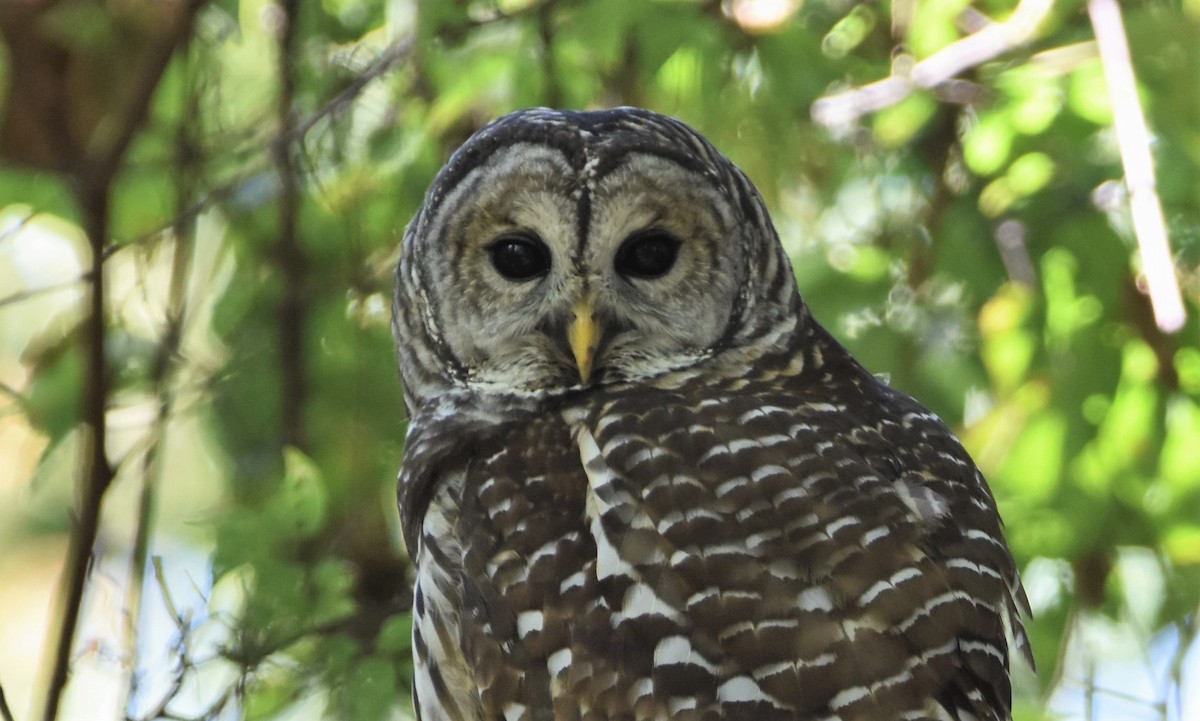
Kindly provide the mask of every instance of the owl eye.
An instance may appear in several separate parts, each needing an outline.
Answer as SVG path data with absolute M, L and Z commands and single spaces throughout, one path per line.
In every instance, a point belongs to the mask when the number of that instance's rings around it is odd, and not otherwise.
M 505 278 L 512 281 L 526 281 L 545 274 L 549 269 L 551 264 L 549 251 L 543 242 L 535 236 L 528 234 L 509 234 L 500 237 L 487 247 L 493 267 Z
M 614 264 L 617 271 L 623 275 L 646 279 L 658 278 L 667 273 L 674 265 L 681 242 L 671 234 L 660 230 L 647 230 L 635 234 L 626 240 L 617 252 Z

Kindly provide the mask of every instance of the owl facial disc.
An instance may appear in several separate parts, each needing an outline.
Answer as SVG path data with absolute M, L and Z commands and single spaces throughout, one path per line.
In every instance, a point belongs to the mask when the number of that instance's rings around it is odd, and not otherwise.
M 484 398 L 548 398 L 695 370 L 698 364 L 728 364 L 735 373 L 756 354 L 772 351 L 780 335 L 791 331 L 802 308 L 787 259 L 756 190 L 743 173 L 691 128 L 671 118 L 636 109 L 579 112 L 538 109 L 512 113 L 480 130 L 456 152 L 433 184 L 419 213 L 406 231 L 397 280 L 395 328 L 407 401 L 414 407 L 456 389 Z

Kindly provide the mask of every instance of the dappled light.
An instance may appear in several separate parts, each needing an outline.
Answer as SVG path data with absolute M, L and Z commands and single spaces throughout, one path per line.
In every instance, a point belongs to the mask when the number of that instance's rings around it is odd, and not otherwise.
M 1200 720 L 1200 268 L 1200 3 L 1007 0 L 984 2 L 481 0 L 442 2 L 215 0 L 76 2 L 33 1 L 0 6 L 0 359 L 0 709 L 0 721 L 411 718 L 411 573 L 398 526 L 395 489 L 407 429 L 391 334 L 392 285 L 401 236 L 439 167 L 475 129 L 513 108 L 641 106 L 681 118 L 714 142 L 763 190 L 808 307 L 868 368 L 934 410 L 957 433 L 990 482 L 1034 612 L 1027 624 L 1038 668 L 1015 665 L 1015 719 Z

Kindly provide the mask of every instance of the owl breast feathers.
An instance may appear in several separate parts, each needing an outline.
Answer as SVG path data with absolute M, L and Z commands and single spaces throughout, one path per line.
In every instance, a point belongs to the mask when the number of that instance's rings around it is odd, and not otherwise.
M 492 719 L 1001 720 L 1011 717 L 1010 640 L 1029 657 L 1020 618 L 1027 606 L 990 491 L 965 450 L 935 415 L 866 372 L 809 314 L 759 194 L 745 176 L 696 132 L 675 120 L 643 110 L 627 108 L 593 112 L 530 110 L 506 115 L 475 134 L 442 169 L 406 233 L 397 278 L 394 326 L 411 426 L 398 491 L 406 541 L 416 566 L 413 637 L 416 711 L 424 721 Z

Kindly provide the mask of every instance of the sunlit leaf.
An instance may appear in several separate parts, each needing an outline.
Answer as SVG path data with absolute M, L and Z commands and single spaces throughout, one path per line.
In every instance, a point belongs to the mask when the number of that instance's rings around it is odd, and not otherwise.
M 969 168 L 979 175 L 990 175 L 998 171 L 1007 162 L 1010 155 L 1013 141 L 1014 130 L 1008 116 L 998 113 L 987 113 L 980 118 L 979 122 L 969 129 L 963 141 L 963 157 Z
M 1037 152 L 1025 154 L 1013 161 L 1006 174 L 1008 185 L 1016 195 L 1021 196 L 1033 195 L 1045 187 L 1052 177 L 1054 170 L 1054 162 L 1044 153 Z
M 1176 396 L 1168 404 L 1166 419 L 1166 432 L 1159 460 L 1159 475 L 1171 488 L 1174 493 L 1181 494 L 1200 490 L 1200 404 L 1189 398 Z
M 1192 524 L 1183 524 L 1175 526 L 1168 531 L 1163 543 L 1165 549 L 1173 561 L 1177 563 L 1195 565 L 1200 563 L 1200 525 Z
M 1184 391 L 1194 395 L 1200 395 L 1200 349 L 1192 347 L 1184 347 L 1177 351 L 1175 357 L 1175 364 L 1181 387 Z
M 980 193 L 979 200 L 980 210 L 989 217 L 997 217 L 1006 212 L 1018 200 L 1018 194 L 1012 187 L 1010 180 L 1006 175 L 989 182 Z
M 1118 479 L 1128 472 L 1141 456 L 1148 451 L 1154 416 L 1157 409 L 1157 396 L 1150 384 L 1156 369 L 1156 361 L 1152 350 L 1140 342 L 1129 342 L 1124 348 L 1121 379 L 1112 402 L 1095 438 L 1076 460 L 1074 469 L 1080 486 L 1096 493 L 1107 493 Z
M 960 14 L 969 5 L 969 0 L 930 0 L 915 4 L 916 11 L 914 20 L 911 25 L 908 37 L 908 44 L 919 57 L 927 56 L 958 39 L 960 35 L 956 22 Z
M 1053 347 L 1064 348 L 1078 330 L 1093 323 L 1099 318 L 1102 308 L 1098 300 L 1094 296 L 1078 294 L 1076 287 L 1077 260 L 1067 250 L 1053 249 L 1044 255 L 1042 261 L 1043 285 L 1046 298 L 1046 324 L 1047 342 Z
M 657 82 L 666 95 L 678 98 L 689 98 L 697 95 L 703 83 L 703 62 L 701 56 L 695 48 L 687 47 L 680 47 L 667 60 L 661 67 L 657 74 Z
M 937 110 L 937 104 L 929 94 L 917 92 L 910 95 L 901 102 L 880 112 L 874 118 L 874 130 L 880 142 L 887 147 L 898 147 L 911 140 Z
M 822 51 L 831 58 L 841 58 L 860 45 L 870 32 L 874 29 L 877 19 L 875 11 L 868 5 L 855 5 L 849 13 L 836 23 L 832 29 L 822 38 Z
M 1028 135 L 1037 135 L 1046 131 L 1059 114 L 1064 102 L 1064 92 L 1056 75 L 1036 66 L 1022 65 L 1007 71 L 1000 76 L 999 85 L 1014 99 L 1008 112 L 1013 126 L 1018 132 Z
M 1027 421 L 1022 432 L 1018 437 L 1001 472 L 1009 479 L 1009 487 L 1030 503 L 1046 502 L 1055 495 L 1061 482 L 1064 463 L 1063 448 L 1067 430 L 1066 419 L 1051 409 L 1033 416 Z
M 980 312 L 979 325 L 983 343 L 983 359 L 998 389 L 1005 391 L 1014 389 L 1025 377 L 1036 350 L 1036 338 L 1031 330 L 1025 326 L 1032 303 L 1032 297 L 1028 290 L 1016 284 L 1008 284 L 982 307 Z
M 1068 105 L 1077 115 L 1098 125 L 1109 125 L 1112 121 L 1112 112 L 1111 101 L 1100 61 L 1097 59 L 1082 66 L 1071 75 L 1068 94 Z

